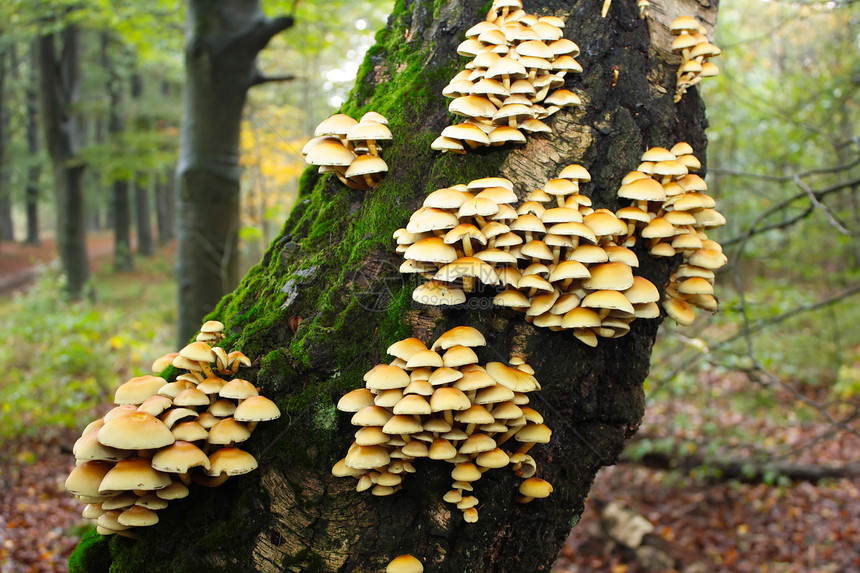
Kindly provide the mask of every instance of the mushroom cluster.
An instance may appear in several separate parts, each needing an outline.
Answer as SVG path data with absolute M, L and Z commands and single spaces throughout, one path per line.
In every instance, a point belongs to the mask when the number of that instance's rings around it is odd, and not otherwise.
M 632 201 L 632 205 L 620 209 L 617 215 L 628 223 L 628 230 L 623 242 L 628 246 L 635 244 L 637 235 L 645 242 L 649 253 L 656 257 L 671 257 L 682 253 L 683 261 L 671 277 L 663 304 L 666 313 L 680 324 L 688 326 L 695 318 L 694 306 L 712 312 L 718 311 L 718 303 L 714 295 L 715 271 L 728 263 L 720 244 L 707 236 L 707 230 L 725 225 L 726 219 L 715 208 L 715 200 L 708 195 L 706 182 L 696 172 L 701 166 L 689 144 L 681 142 L 669 149 L 654 147 L 646 151 L 639 166 L 625 176 L 618 191 L 618 197 Z
M 339 410 L 353 413 L 352 424 L 360 427 L 346 456 L 334 465 L 332 472 L 337 477 L 349 476 L 358 480 L 356 489 L 385 497 L 399 490 L 405 474 L 416 472 L 413 461 L 422 457 L 452 463 L 452 488 L 442 498 L 461 510 L 467 523 L 478 520 L 478 498 L 472 495 L 473 485 L 487 470 L 509 466 L 519 476 L 532 479 L 537 465 L 529 452 L 535 444 L 549 442 L 551 433 L 538 412 L 528 406 L 528 392 L 541 389 L 531 368 L 520 358 L 513 358 L 508 365 L 494 361 L 481 366 L 473 348 L 487 344 L 484 336 L 472 327 L 459 326 L 445 332 L 429 348 L 417 338 L 408 338 L 391 345 L 386 351 L 395 359 L 389 364 L 378 364 L 364 375 L 365 386 L 345 394 L 336 405 Z M 540 490 L 527 486 L 520 503 L 549 495 L 552 486 Z
M 368 112 L 358 121 L 344 114 L 335 114 L 320 123 L 315 130 L 313 138 L 303 147 L 302 152 L 308 165 L 318 165 L 320 174 L 334 173 L 342 183 L 353 189 L 364 190 L 377 186 L 388 170 L 387 163 L 380 157 L 381 147 L 379 143 L 393 139 L 386 118 L 377 112 Z
M 239 352 L 228 352 L 199 339 L 178 352 L 165 355 L 152 364 L 156 374 L 171 365 L 185 371 L 171 383 L 158 376 L 148 375 L 131 378 L 116 390 L 113 409 L 103 417 L 89 424 L 73 447 L 76 465 L 65 482 L 66 489 L 86 504 L 81 515 L 97 522 L 97 532 L 103 535 L 118 534 L 134 538 L 133 528 L 154 525 L 159 520 L 157 511 L 167 506 L 168 501 L 188 496 L 191 482 L 211 487 L 219 485 L 232 476 L 250 472 L 258 466 L 255 458 L 237 445 L 248 439 L 258 422 L 279 418 L 280 412 L 272 401 L 260 395 L 252 383 L 236 378 L 227 381 L 242 366 L 251 366 L 248 358 Z M 208 321 L 197 337 L 219 343 L 222 338 L 223 325 L 216 321 Z
M 465 302 L 467 293 L 475 288 L 476 281 L 497 288 L 493 304 L 524 312 L 527 320 L 535 325 L 560 330 L 572 329 L 574 336 L 590 346 L 597 345 L 597 337 L 618 337 L 626 334 L 635 318 L 654 318 L 659 316 L 659 292 L 649 280 L 632 274 L 639 261 L 634 252 L 625 246 L 628 230 L 635 230 L 622 215 L 606 209 L 593 209 L 589 198 L 580 192 L 580 185 L 591 180 L 587 170 L 577 163 L 568 166 L 541 188 L 528 193 L 521 205 L 510 181 L 497 176 L 437 190 L 426 197 L 423 207 L 414 213 L 406 227 L 395 232 L 398 250 L 406 259 L 399 269 L 404 273 L 418 273 L 429 280 L 412 291 L 415 302 L 431 305 L 457 305 Z
M 708 40 L 705 29 L 693 18 L 688 16 L 682 16 L 673 21 L 670 27 L 672 33 L 676 36 L 672 44 L 672 51 L 681 54 L 682 61 L 677 73 L 676 92 L 674 98 L 675 103 L 680 101 L 686 90 L 699 82 L 704 78 L 718 75 L 719 71 L 716 65 L 708 60 L 721 54 L 721 49 Z
M 478 23 L 466 32 L 467 39 L 458 46 L 457 53 L 473 59 L 444 88 L 443 95 L 450 98 L 449 111 L 466 118 L 462 123 L 446 127 L 430 147 L 435 150 L 463 153 L 480 146 L 499 146 L 509 143 L 526 143 L 525 133 L 550 133 L 550 128 L 542 121 L 563 107 L 581 104 L 580 98 L 570 90 L 560 89 L 568 72 L 581 72 L 582 68 L 575 60 L 580 48 L 572 41 L 563 37 L 564 20 L 551 16 L 538 17 L 523 12 L 521 0 L 495 0 L 485 21 Z

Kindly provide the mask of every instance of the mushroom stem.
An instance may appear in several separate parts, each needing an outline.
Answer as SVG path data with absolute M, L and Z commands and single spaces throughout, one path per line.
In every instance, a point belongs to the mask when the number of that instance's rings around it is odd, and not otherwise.
M 516 453 L 519 454 L 525 454 L 537 443 L 535 442 L 526 442 L 518 449 Z
M 473 250 L 470 238 L 468 236 L 464 236 L 462 240 L 464 254 L 467 258 L 473 256 L 474 250 Z
M 375 140 L 370 139 L 366 140 L 366 141 L 368 148 L 369 154 L 373 156 L 378 157 L 379 153 Z
M 518 432 L 520 428 L 519 426 L 512 428 L 503 434 L 496 440 L 497 446 L 501 446 Z
M 601 16 L 604 18 L 606 17 L 610 8 L 612 0 L 604 0 L 604 1 L 601 12 Z M 531 499 L 530 497 L 529 500 Z

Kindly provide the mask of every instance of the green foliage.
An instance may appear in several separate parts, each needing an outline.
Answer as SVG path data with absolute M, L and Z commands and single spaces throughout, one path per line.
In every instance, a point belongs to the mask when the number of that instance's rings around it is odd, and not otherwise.
M 148 373 L 151 361 L 169 350 L 173 318 L 173 288 L 168 278 L 172 272 L 165 262 L 152 261 L 140 266 L 140 274 L 96 277 L 95 282 L 104 294 L 102 300 L 87 300 L 71 303 L 58 296 L 62 285 L 57 273 L 48 271 L 24 294 L 0 303 L 0 317 L 8 343 L 0 347 L 0 368 L 4 373 L 0 386 L 0 402 L 4 423 L 0 431 L 0 441 L 16 436 L 36 433 L 43 426 L 82 427 L 89 420 L 95 408 L 111 403 L 114 389 L 129 377 Z

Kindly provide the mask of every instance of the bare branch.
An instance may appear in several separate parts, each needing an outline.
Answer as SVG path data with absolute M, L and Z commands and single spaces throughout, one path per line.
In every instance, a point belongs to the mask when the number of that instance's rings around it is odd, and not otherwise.
M 257 70 L 250 84 L 251 87 L 267 83 L 282 82 L 287 82 L 296 79 L 296 76 L 292 74 L 288 74 L 267 76 Z

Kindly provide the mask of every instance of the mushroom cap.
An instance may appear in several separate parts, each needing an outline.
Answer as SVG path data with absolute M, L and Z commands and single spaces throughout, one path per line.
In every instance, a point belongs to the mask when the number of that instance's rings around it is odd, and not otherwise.
M 151 464 L 154 469 L 164 472 L 175 473 L 187 473 L 190 468 L 200 466 L 207 470 L 210 468 L 210 462 L 206 454 L 195 445 L 186 441 L 177 441 L 169 447 L 160 450 L 152 457 Z
M 100 428 L 92 432 L 83 435 L 76 441 L 73 447 L 73 451 L 76 461 L 92 460 L 111 461 L 117 461 L 129 457 L 133 455 L 133 451 L 105 446 L 98 442 L 98 434 Z
M 211 466 L 205 473 L 210 476 L 218 476 L 222 474 L 232 476 L 244 474 L 254 470 L 258 467 L 257 461 L 251 454 L 236 447 L 228 447 L 219 449 L 209 456 Z
M 460 222 L 455 215 L 445 210 L 427 207 L 422 207 L 413 213 L 405 229 L 410 233 L 419 233 L 438 230 L 454 228 Z
M 486 345 L 486 340 L 481 332 L 472 327 L 466 326 L 458 326 L 447 331 L 438 337 L 432 346 L 432 350 L 446 350 L 454 346 L 459 345 L 470 347 L 482 346 Z
M 169 486 L 172 480 L 168 474 L 157 470 L 151 466 L 151 460 L 144 458 L 133 458 L 119 461 L 104 477 L 99 486 L 99 493 L 105 493 L 132 490 L 157 490 Z
M 549 496 L 553 491 L 552 485 L 543 479 L 532 477 L 523 481 L 519 487 L 519 492 L 526 497 L 537 498 L 544 498 Z
M 373 121 L 363 121 L 352 126 L 346 134 L 347 141 L 378 140 L 392 140 L 392 135 L 388 127 L 384 124 Z
M 404 258 L 422 262 L 439 263 L 450 263 L 456 260 L 457 256 L 456 249 L 445 242 L 442 237 L 429 237 L 420 240 L 408 247 L 404 254 Z
M 468 397 L 461 391 L 453 387 L 445 387 L 443 386 L 436 389 L 430 399 L 430 404 L 432 412 L 452 411 L 460 411 L 469 409 L 472 404 Z
M 222 445 L 229 445 L 245 441 L 249 438 L 251 434 L 247 427 L 232 417 L 228 417 L 222 419 L 209 429 L 207 437 L 207 442 L 211 444 Z
M 344 175 L 348 178 L 388 172 L 388 168 L 387 164 L 382 158 L 371 155 L 359 155 L 350 163 Z
M 629 181 L 621 186 L 618 191 L 618 197 L 629 199 L 640 201 L 664 201 L 666 198 L 666 193 L 662 186 L 658 181 L 646 176 Z M 634 174 L 640 172 L 630 172 Z
M 491 362 L 486 365 L 487 373 L 498 383 L 515 392 L 528 392 L 539 389 L 536 379 L 532 376 L 515 368 L 512 368 L 500 362 Z
M 320 123 L 315 129 L 314 134 L 316 137 L 333 135 L 340 136 L 345 136 L 353 126 L 359 123 L 354 119 L 344 114 L 334 114 Z
M 630 288 L 634 283 L 634 278 L 632 272 L 632 268 L 627 264 L 619 262 L 607 262 L 595 265 L 589 269 L 591 276 L 582 282 L 582 286 L 591 290 L 614 290 L 621 291 Z
M 70 473 L 65 482 L 65 488 L 69 493 L 80 496 L 93 497 L 97 497 L 101 495 L 99 491 L 99 486 L 105 475 L 113 468 L 113 464 L 103 461 L 87 461 L 75 467 Z
M 179 356 L 192 361 L 212 363 L 216 361 L 216 356 L 209 345 L 204 342 L 197 341 L 187 345 L 179 352 Z
M 238 400 L 242 400 L 259 395 L 257 390 L 249 381 L 236 378 L 226 383 L 219 392 L 219 397 Z
M 114 403 L 118 405 L 127 404 L 132 404 L 139 405 L 152 396 L 157 394 L 158 390 L 166 383 L 164 379 L 160 377 L 149 375 L 134 377 L 119 386 L 115 393 Z
M 241 401 L 233 413 L 233 417 L 241 422 L 262 422 L 270 420 L 274 420 L 281 417 L 281 412 L 276 404 L 264 396 L 252 396 Z
M 356 157 L 354 153 L 341 144 L 337 139 L 326 139 L 313 147 L 308 153 L 306 157 L 306 161 L 309 165 L 332 166 L 338 166 L 345 167 L 349 166 Z
M 484 97 L 475 95 L 468 95 L 453 99 L 449 105 L 449 111 L 459 115 L 476 118 L 480 117 L 485 118 L 490 118 L 496 113 L 497 109 L 493 103 Z
M 100 428 L 97 436 L 99 443 L 111 447 L 130 450 L 145 449 L 153 449 L 168 446 L 176 440 L 166 424 L 149 413 L 138 411 L 133 411 L 113 418 Z
M 365 407 L 355 413 L 351 420 L 351 424 L 358 426 L 384 426 L 393 415 L 389 410 L 374 404 Z
M 134 505 L 120 513 L 116 520 L 122 525 L 129 527 L 139 527 L 150 526 L 158 523 L 159 519 L 158 514 L 154 511 L 148 508 L 138 505 Z
M 628 299 L 620 292 L 613 290 L 598 290 L 587 295 L 582 301 L 581 305 L 586 308 L 595 308 L 617 310 L 630 314 L 634 314 L 634 308 Z
M 459 123 L 461 124 L 450 125 L 443 129 L 441 136 L 447 138 L 460 141 L 469 141 L 484 145 L 490 145 L 490 140 L 487 134 L 475 125 L 468 123 Z
M 461 289 L 447 285 L 438 281 L 431 280 L 414 289 L 412 296 L 413 300 L 421 304 L 437 306 L 442 305 L 454 305 L 463 304 L 466 300 L 466 295 Z
M 424 569 L 423 564 L 415 557 L 409 554 L 405 554 L 397 557 L 388 564 L 386 568 L 386 573 L 423 573 Z

